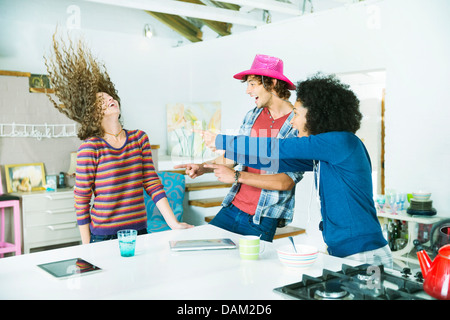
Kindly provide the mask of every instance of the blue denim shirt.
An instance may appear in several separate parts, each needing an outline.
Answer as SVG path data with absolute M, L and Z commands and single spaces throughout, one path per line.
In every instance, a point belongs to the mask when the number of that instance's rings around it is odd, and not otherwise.
M 261 217 L 267 217 L 279 219 L 285 219 L 286 224 L 292 222 L 293 218 L 295 201 L 295 185 L 291 190 L 283 191 L 261 189 L 261 193 L 253 220 L 254 223 L 259 225 Z M 247 113 L 240 128 L 239 134 L 242 135 L 250 136 L 253 125 L 263 109 L 255 107 Z M 282 139 L 286 138 L 297 137 L 298 131 L 289 123 L 294 115 L 292 111 L 278 133 L 277 137 Z M 231 204 L 240 187 L 240 183 L 234 183 L 229 192 L 222 203 L 225 207 Z M 296 185 L 303 177 L 303 172 L 285 172 L 293 181 Z M 242 165 L 238 165 L 237 170 L 243 171 L 246 167 Z M 268 174 L 274 174 L 278 172 L 265 171 Z

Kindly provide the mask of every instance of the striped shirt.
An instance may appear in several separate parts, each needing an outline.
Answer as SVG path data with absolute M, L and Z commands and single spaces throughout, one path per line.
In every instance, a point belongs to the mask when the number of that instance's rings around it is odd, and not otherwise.
M 122 229 L 130 228 L 138 230 L 147 229 L 147 219 L 143 195 L 144 188 L 155 203 L 162 198 L 166 197 L 162 184 L 155 170 L 152 158 L 151 147 L 146 133 L 139 130 L 124 130 L 126 134 L 126 141 L 122 148 L 114 148 L 101 138 L 93 137 L 84 141 L 79 148 L 77 158 L 76 180 L 74 193 L 78 225 L 90 224 L 91 233 L 97 235 L 111 235 Z M 92 198 L 92 207 L 90 204 Z

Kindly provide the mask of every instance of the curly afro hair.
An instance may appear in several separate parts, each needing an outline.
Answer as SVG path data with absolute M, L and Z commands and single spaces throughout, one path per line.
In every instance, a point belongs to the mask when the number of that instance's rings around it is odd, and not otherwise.
M 296 91 L 297 95 L 297 101 L 300 101 L 307 110 L 306 117 L 306 128 L 312 136 L 313 135 L 333 131 L 348 131 L 354 133 L 360 128 L 362 118 L 362 114 L 359 110 L 359 101 L 355 94 L 350 90 L 348 85 L 341 83 L 339 79 L 334 75 L 326 75 L 318 73 L 304 81 L 298 82 Z

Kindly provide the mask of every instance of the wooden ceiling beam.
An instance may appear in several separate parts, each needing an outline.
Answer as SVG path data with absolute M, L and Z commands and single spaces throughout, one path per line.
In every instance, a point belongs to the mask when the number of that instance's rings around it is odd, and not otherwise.
M 226 36 L 231 34 L 231 32 L 232 24 L 208 20 L 202 20 L 208 27 L 221 36 Z
M 256 27 L 266 24 L 265 22 L 246 13 L 238 11 L 201 5 L 172 0 L 89 0 L 84 0 L 84 1 L 131 8 L 142 10 L 169 14 L 201 19 L 205 19 L 223 22 Z
M 202 41 L 203 34 L 201 30 L 188 21 L 178 16 L 169 14 L 163 14 L 158 12 L 146 11 L 149 14 L 161 22 L 167 25 L 173 30 L 192 42 L 197 42 Z
M 264 10 L 275 11 L 280 13 L 289 14 L 296 16 L 301 16 L 302 12 L 299 7 L 292 4 L 277 1 L 273 0 L 213 0 L 219 2 L 233 4 L 241 6 L 246 6 L 260 9 Z
M 201 21 L 207 26 L 215 32 L 221 36 L 226 36 L 231 34 L 231 32 L 232 24 L 221 22 L 204 19 L 198 19 Z M 198 0 L 177 0 L 179 1 L 191 3 L 199 5 L 205 5 L 202 1 Z
M 233 4 L 228 3 L 224 3 L 217 1 L 213 1 L 211 0 L 211 2 L 217 6 L 228 9 L 232 10 L 239 11 L 240 7 L 240 6 Z

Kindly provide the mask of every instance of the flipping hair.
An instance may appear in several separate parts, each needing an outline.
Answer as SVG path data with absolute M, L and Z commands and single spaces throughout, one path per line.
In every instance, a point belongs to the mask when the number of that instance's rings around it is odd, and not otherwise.
M 114 85 L 111 81 L 104 65 L 96 60 L 81 39 L 75 44 L 69 37 L 69 42 L 67 46 L 61 39 L 57 40 L 55 31 L 52 43 L 53 55 L 44 58 L 50 80 L 56 96 L 62 104 L 58 104 L 47 92 L 48 97 L 56 109 L 81 125 L 78 130 L 77 134 L 79 139 L 84 140 L 90 137 L 104 135 L 104 131 L 101 125 L 103 117 L 103 112 L 100 106 L 101 102 L 97 100 L 96 94 L 100 92 L 104 92 L 108 94 L 120 103 L 117 91 Z
M 265 89 L 270 92 L 273 90 L 275 91 L 279 98 L 288 100 L 291 94 L 291 93 L 288 88 L 288 84 L 284 81 L 270 77 L 266 76 L 264 76 L 264 83 L 263 80 L 262 82 L 263 78 L 261 75 L 251 75 L 261 84 L 263 84 Z M 245 75 L 242 80 L 242 82 L 244 82 L 248 81 L 248 79 L 249 75 Z M 277 80 L 275 86 L 273 80 Z
M 348 131 L 354 133 L 359 129 L 362 118 L 362 114 L 359 110 L 359 101 L 355 94 L 349 89 L 349 85 L 344 84 L 334 75 L 324 75 L 320 72 L 315 75 L 302 82 L 298 82 L 296 91 L 297 93 L 297 98 L 307 110 L 305 128 L 313 135 L 333 131 Z

